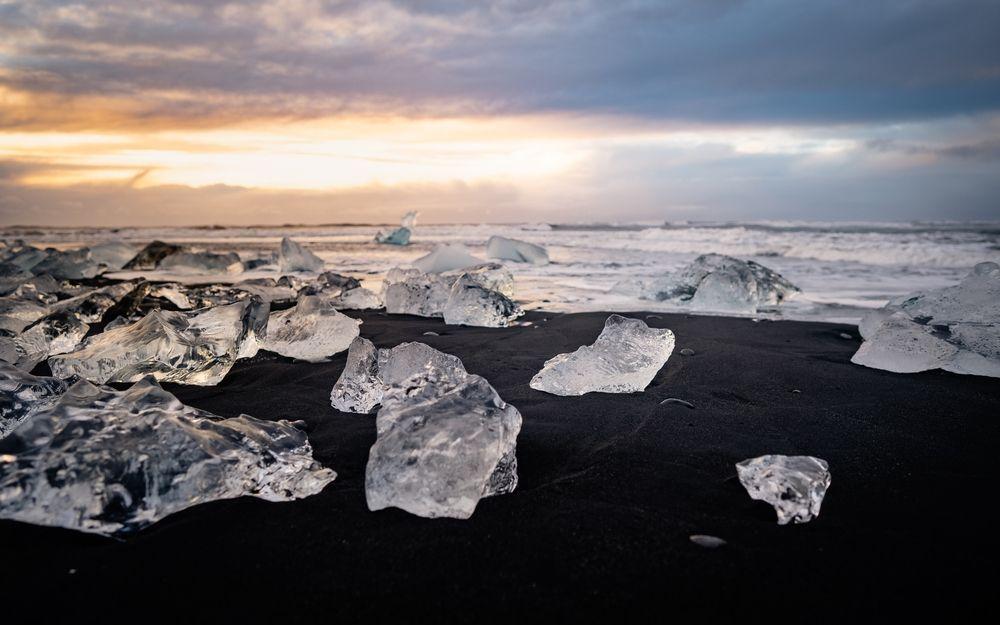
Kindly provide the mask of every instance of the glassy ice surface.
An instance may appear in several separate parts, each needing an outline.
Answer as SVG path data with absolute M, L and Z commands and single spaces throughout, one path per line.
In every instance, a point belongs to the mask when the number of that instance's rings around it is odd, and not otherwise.
M 465 278 L 468 282 L 477 284 L 486 289 L 496 291 L 510 298 L 514 298 L 514 275 L 505 265 L 490 262 L 477 265 L 463 270 L 448 272 L 443 275 L 454 280 Z
M 498 259 L 509 260 L 537 265 L 545 265 L 550 263 L 548 253 L 542 246 L 520 240 L 494 235 L 488 240 L 486 248 L 488 257 Z
M 123 269 L 130 270 L 154 270 L 160 262 L 167 257 L 175 253 L 182 251 L 182 247 L 178 245 L 170 244 L 160 241 L 153 241 L 140 250 L 134 257 L 123 266 Z
M 856 364 L 901 373 L 916 372 L 940 368 L 954 373 L 1000 377 L 1000 266 L 989 261 L 978 265 L 958 285 L 913 294 L 894 300 L 883 308 L 868 314 L 858 326 L 864 342 L 851 360 Z
M 368 506 L 372 511 L 394 506 L 422 517 L 470 518 L 481 498 L 512 492 L 517 484 L 516 439 L 521 427 L 521 414 L 502 400 L 486 380 L 456 367 L 437 367 L 429 365 L 403 381 L 387 385 L 376 421 L 377 440 L 370 450 L 365 483 Z
M 0 297 L 0 330 L 7 331 L 13 333 L 19 333 L 32 323 L 49 313 L 48 307 L 34 298 L 23 298 L 15 296 Z
M 384 290 L 383 297 L 387 313 L 393 314 L 407 314 L 428 317 L 442 317 L 449 297 L 452 284 L 450 279 L 431 273 L 424 273 L 416 269 L 407 269 L 393 268 L 388 273 L 383 285 Z
M 134 382 L 150 374 L 159 380 L 198 385 L 214 385 L 221 381 L 237 358 L 254 356 L 266 331 L 269 307 L 257 297 L 230 305 L 190 312 L 154 310 L 135 323 L 112 329 L 86 339 L 80 348 L 69 353 L 50 357 L 49 364 L 54 374 L 64 378 L 74 374 L 94 382 Z
M 384 304 L 378 294 L 368 289 L 359 287 L 344 291 L 328 300 L 335 309 L 348 310 L 362 310 L 382 308 Z
M 39 275 L 48 275 L 57 279 L 74 279 L 93 278 L 109 268 L 93 259 L 88 247 L 69 251 L 47 250 L 45 258 L 31 268 L 32 273 Z
M 462 269 L 482 264 L 483 260 L 471 255 L 465 246 L 453 244 L 440 245 L 428 254 L 417 259 L 411 263 L 413 267 L 425 273 L 439 273 Z
M 381 402 L 385 388 L 390 385 L 398 385 L 426 368 L 466 372 L 458 357 L 438 351 L 423 343 L 415 342 L 403 343 L 392 348 L 376 349 L 371 341 L 359 336 L 351 343 L 345 368 L 331 391 L 331 405 L 338 410 L 346 412 L 367 413 Z
M 318 362 L 347 349 L 358 335 L 361 322 L 337 311 L 326 298 L 319 296 L 304 296 L 299 298 L 297 304 L 289 309 L 271 313 L 267 326 L 267 334 L 262 348 L 290 357 L 311 362 Z
M 507 327 L 511 321 L 524 314 L 519 305 L 502 293 L 483 287 L 474 276 L 463 274 L 454 283 L 443 313 L 445 323 L 452 325 L 461 325 L 485 327 Z
M 764 455 L 759 457 L 748 459 L 736 464 L 739 480 L 752 499 L 765 501 L 775 508 L 779 524 L 784 525 L 790 522 L 805 523 L 819 515 L 822 502 L 831 481 L 831 476 L 827 462 L 821 459 L 809 456 Z
M 123 534 L 139 530 L 175 512 L 213 500 L 252 496 L 272 501 L 285 501 L 315 495 L 337 476 L 316 462 L 305 434 L 286 421 L 262 421 L 245 415 L 227 420 L 186 406 L 147 378 L 124 392 L 79 381 L 49 410 L 36 413 L 0 443 L 0 518 L 108 535 Z
M 137 282 L 122 282 L 91 290 L 74 297 L 60 301 L 51 307 L 51 312 L 67 312 L 73 314 L 82 321 L 89 323 L 96 323 L 101 321 L 105 313 L 133 291 L 137 286 Z
M 647 282 L 628 278 L 616 284 L 612 290 L 617 293 L 657 301 L 673 301 L 695 311 L 752 314 L 764 309 L 776 307 L 798 293 L 799 289 L 779 274 L 753 261 L 745 261 L 718 254 L 705 254 L 698 257 L 684 268 L 661 279 Z
M 55 404 L 67 389 L 67 382 L 54 377 L 35 376 L 0 361 L 0 439 L 5 438 L 9 433 L 34 414 L 46 410 Z
M 69 312 L 56 312 L 41 319 L 16 336 L 10 338 L 0 337 L 0 343 L 5 344 L 0 349 L 0 360 L 5 360 L 21 369 L 28 371 L 51 355 L 73 351 L 83 340 L 91 326 L 79 320 L 76 315 Z
M 547 361 L 539 372 L 531 379 L 530 388 L 558 395 L 580 395 L 591 392 L 620 393 L 640 392 L 646 388 L 671 355 L 675 342 L 673 333 L 668 329 L 656 329 L 648 327 L 643 321 L 612 314 L 606 321 L 604 328 L 593 345 L 580 347 L 576 352 L 560 354 Z
M 322 272 L 324 265 L 324 261 L 302 245 L 288 237 L 284 237 L 281 241 L 278 258 L 278 264 L 281 272 Z
M 172 254 L 164 258 L 158 263 L 157 268 L 166 271 L 200 273 L 238 273 L 243 271 L 243 265 L 238 254 L 232 252 L 221 254 L 206 252 L 196 252 L 181 251 Z
M 96 262 L 107 267 L 108 271 L 113 271 L 121 269 L 126 263 L 133 259 L 138 251 L 137 247 L 120 240 L 114 240 L 94 245 L 89 247 L 91 258 Z

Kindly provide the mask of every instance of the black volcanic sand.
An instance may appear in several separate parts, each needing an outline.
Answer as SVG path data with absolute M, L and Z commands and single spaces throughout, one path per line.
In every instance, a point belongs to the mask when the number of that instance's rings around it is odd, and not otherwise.
M 368 450 L 375 438 L 374 416 L 336 413 L 327 399 L 347 355 L 323 364 L 301 364 L 267 353 L 238 364 L 218 387 L 167 386 L 186 403 L 225 416 L 304 419 L 318 460 L 338 471 L 338 479 L 317 496 L 290 503 L 270 503 L 250 498 L 210 503 L 178 513 L 124 541 L 0 521 L 0 591 L 5 613 L 44 622 L 131 622 L 178 617 L 183 622 L 349 622 L 386 619 L 489 622 L 516 617 L 556 617 L 562 621 L 616 620 L 623 616 L 771 617 L 777 623 L 913 611 L 951 615 L 983 603 L 996 577 L 996 530 L 991 505 L 997 495 L 1000 382 L 939 372 L 901 375 L 855 366 L 848 361 L 860 342 L 853 326 L 635 313 L 653 326 L 673 329 L 678 348 L 644 394 L 558 397 L 531 390 L 527 383 L 547 358 L 594 341 L 606 314 L 528 314 L 538 327 L 488 329 L 445 326 L 440 320 L 363 313 L 362 334 L 383 347 L 415 339 L 460 357 L 469 371 L 485 376 L 525 417 L 518 445 L 520 485 L 514 494 L 483 500 L 471 520 L 424 519 L 396 510 L 368 512 L 362 483 Z M 766 453 L 809 454 L 828 460 L 833 478 L 819 518 L 806 525 L 778 526 L 771 506 L 750 499 L 736 478 L 734 462 Z M 729 545 L 711 550 L 689 542 L 690 534 L 719 535 Z M 660 402 L 670 396 L 692 402 L 696 409 Z

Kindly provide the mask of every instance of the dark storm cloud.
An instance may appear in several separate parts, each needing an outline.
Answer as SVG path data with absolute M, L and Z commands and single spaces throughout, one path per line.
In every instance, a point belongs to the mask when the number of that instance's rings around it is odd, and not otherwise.
M 19 91 L 89 97 L 129 97 L 138 103 L 134 115 L 192 117 L 301 116 L 373 111 L 421 115 L 581 111 L 687 121 L 789 123 L 866 122 L 940 117 L 1000 109 L 1000 2 L 972 0 L 946 2 L 894 1 L 874 3 L 696 0 L 611 2 L 577 0 L 467 2 L 400 0 L 393 2 L 324 2 L 301 0 L 252 3 L 34 0 L 0 3 L 0 54 L 0 83 Z

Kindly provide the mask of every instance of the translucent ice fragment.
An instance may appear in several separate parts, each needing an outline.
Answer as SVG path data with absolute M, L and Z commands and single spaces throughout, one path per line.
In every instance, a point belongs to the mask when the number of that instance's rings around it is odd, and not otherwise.
M 183 248 L 178 245 L 170 244 L 159 241 L 153 241 L 141 250 L 129 261 L 122 268 L 126 270 L 150 270 L 155 269 L 160 262 L 168 256 L 181 251 Z
M 136 248 L 132 245 L 119 240 L 114 240 L 99 244 L 90 247 L 90 253 L 93 260 L 98 263 L 107 267 L 108 271 L 115 271 L 120 269 L 135 256 L 137 252 Z
M 784 525 L 790 522 L 805 523 L 818 516 L 824 496 L 831 482 L 831 477 L 827 462 L 821 459 L 809 456 L 764 455 L 759 457 L 745 460 L 736 465 L 739 479 L 752 499 L 765 501 L 776 509 L 779 524 Z
M 57 402 L 67 388 L 66 382 L 57 378 L 32 375 L 4 362 L 0 362 L 0 439 L 2 439 L 32 415 L 48 409 Z
M 437 368 L 429 365 L 401 383 L 388 385 L 376 420 L 377 440 L 370 450 L 365 483 L 368 508 L 375 511 L 393 506 L 423 517 L 470 518 L 481 498 L 513 492 L 517 484 L 516 440 L 523 419 L 517 409 L 505 403 L 485 379 L 456 368 Z
M 379 232 L 375 235 L 375 241 L 378 243 L 404 246 L 409 244 L 411 234 L 411 230 L 406 227 L 400 227 L 387 234 Z
M 27 299 L 15 296 L 0 297 L 0 330 L 16 333 L 20 332 L 26 327 L 49 313 L 49 308 L 34 298 Z
M 383 284 L 386 311 L 391 314 L 408 314 L 426 317 L 441 317 L 450 295 L 453 280 L 434 273 L 424 273 L 416 269 L 405 269 L 395 268 L 390 270 Z
M 262 348 L 290 357 L 311 362 L 318 362 L 347 349 L 358 335 L 361 321 L 344 315 L 332 307 L 329 301 L 321 296 L 304 296 L 299 298 L 297 304 L 289 309 L 271 313 L 267 328 L 267 335 Z
M 115 536 L 139 530 L 175 512 L 204 502 L 251 495 L 271 501 L 285 501 L 314 495 L 335 478 L 335 473 L 317 464 L 305 434 L 286 421 L 263 421 L 247 416 L 225 419 L 188 407 L 147 378 L 124 392 L 79 381 L 51 409 L 35 414 L 0 443 L 0 518 Z
M 550 263 L 548 254 L 544 247 L 523 241 L 494 235 L 487 241 L 487 257 L 541 265 Z
M 330 304 L 336 309 L 345 310 L 361 310 L 382 308 L 384 304 L 378 294 L 368 289 L 361 287 L 357 287 L 343 292 L 329 299 Z
M 180 251 L 163 258 L 156 267 L 161 270 L 182 273 L 238 273 L 243 271 L 243 265 L 238 254 L 231 252 L 221 254 L 209 252 L 196 252 Z
M 437 246 L 434 251 L 413 261 L 410 265 L 425 273 L 439 273 L 466 268 L 482 264 L 483 260 L 472 256 L 464 246 L 455 244 Z
M 576 352 L 560 354 L 547 361 L 539 372 L 531 379 L 530 388 L 558 395 L 580 395 L 591 392 L 624 393 L 643 391 L 666 362 L 673 350 L 675 341 L 671 330 L 650 328 L 641 320 L 612 315 L 606 321 L 604 328 L 593 345 L 580 347 Z
M 70 312 L 56 312 L 37 321 L 15 337 L 0 340 L 10 342 L 10 348 L 0 355 L 0 359 L 5 360 L 19 368 L 28 371 L 51 355 L 73 351 L 83 340 L 91 327 Z
M 321 272 L 324 266 L 324 261 L 309 250 L 297 242 L 285 236 L 281 241 L 278 259 L 279 268 L 281 272 Z
M 461 325 L 485 327 L 507 327 L 511 321 L 524 314 L 519 305 L 501 292 L 483 287 L 474 275 L 464 274 L 457 279 L 453 285 L 443 313 L 445 323 L 452 325 Z
M 254 355 L 266 330 L 268 305 L 256 297 L 230 305 L 190 312 L 154 310 L 137 322 L 111 329 L 87 339 L 76 351 L 49 358 L 49 364 L 55 376 L 66 377 L 74 374 L 94 382 L 133 382 L 152 374 L 156 379 L 195 385 L 214 385 L 221 381 L 237 359 Z

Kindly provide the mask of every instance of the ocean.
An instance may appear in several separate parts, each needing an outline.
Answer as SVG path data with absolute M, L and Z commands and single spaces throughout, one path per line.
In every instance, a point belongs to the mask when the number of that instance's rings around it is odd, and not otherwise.
M 327 269 L 361 278 L 367 287 L 377 289 L 389 268 L 407 263 L 445 243 L 466 245 L 472 254 L 485 259 L 485 243 L 493 233 L 545 245 L 553 262 L 539 267 L 508 262 L 515 275 L 518 301 L 526 308 L 568 312 L 589 311 L 679 310 L 675 304 L 647 301 L 612 291 L 621 279 L 648 280 L 680 268 L 700 254 L 714 252 L 756 261 L 777 271 L 802 289 L 801 294 L 767 317 L 855 323 L 869 310 L 903 294 L 955 284 L 977 263 L 989 260 L 1000 263 L 1000 222 L 960 223 L 956 222 L 848 223 L 765 221 L 759 222 L 693 222 L 609 224 L 548 224 L 416 225 L 410 246 L 402 247 L 374 243 L 375 232 L 390 230 L 393 226 L 363 225 L 83 229 L 49 228 L 8 228 L 0 232 L 4 238 L 23 238 L 28 244 L 66 249 L 116 239 L 140 245 L 156 239 L 213 251 L 237 251 L 244 259 L 271 254 L 282 236 L 290 236 L 310 248 L 327 262 Z M 195 282 L 220 281 L 218 276 L 146 274 L 150 278 Z M 255 271 L 223 276 L 226 281 L 276 275 L 272 272 Z M 115 273 L 114 277 L 136 277 L 136 273 Z

